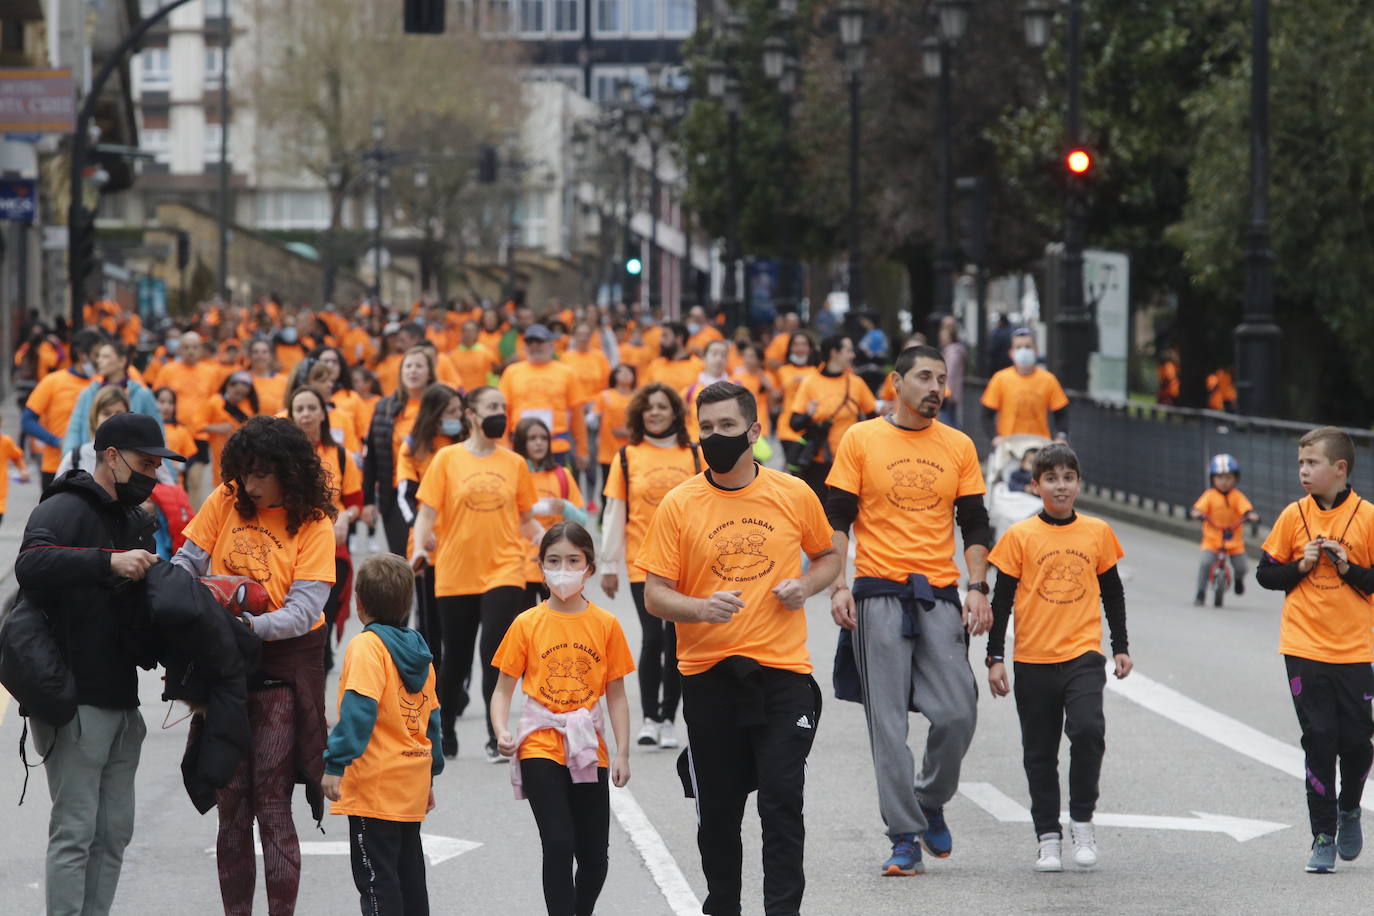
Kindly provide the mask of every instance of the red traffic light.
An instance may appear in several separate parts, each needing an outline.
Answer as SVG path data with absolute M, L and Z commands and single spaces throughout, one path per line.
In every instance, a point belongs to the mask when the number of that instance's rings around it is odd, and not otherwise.
M 1091 153 L 1082 148 L 1075 148 L 1068 153 L 1065 158 L 1065 163 L 1069 171 L 1076 175 L 1086 175 L 1091 169 L 1094 163 Z

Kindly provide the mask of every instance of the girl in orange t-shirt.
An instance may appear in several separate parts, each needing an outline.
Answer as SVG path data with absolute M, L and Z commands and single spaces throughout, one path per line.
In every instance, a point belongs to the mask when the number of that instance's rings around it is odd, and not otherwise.
M 631 594 L 641 626 L 642 636 L 638 667 L 643 719 L 637 740 L 640 745 L 673 748 L 680 744 L 675 733 L 675 718 L 681 695 L 681 682 L 676 659 L 676 630 L 673 624 L 648 613 L 644 600 L 645 572 L 636 565 L 636 557 L 659 503 L 670 490 L 701 471 L 698 447 L 691 444 L 686 429 L 686 409 L 679 395 L 664 383 L 654 382 L 636 392 L 627 409 L 630 444 L 622 448 L 611 463 L 604 490 L 605 504 L 602 552 L 604 570 L 600 586 L 607 596 L 614 599 L 619 587 L 619 568 L 623 557 L 627 568 Z
M 801 434 L 791 427 L 791 405 L 802 382 L 808 377 L 817 373 L 817 356 L 811 338 L 804 333 L 799 332 L 791 336 L 787 349 L 787 360 L 777 371 L 779 387 L 777 392 L 779 411 L 776 424 L 777 435 L 783 449 L 787 466 L 798 465 L 804 445 Z
M 192 431 L 180 422 L 177 415 L 177 396 L 175 391 L 169 387 L 161 387 L 154 393 L 163 423 L 166 445 L 170 450 L 186 456 L 194 454 L 197 448 Z M 175 462 L 174 474 L 178 483 L 185 487 L 185 471 L 183 463 Z
M 533 509 L 535 521 L 546 529 L 560 521 L 569 520 L 585 525 L 588 517 L 582 494 L 575 477 L 565 468 L 554 463 L 551 457 L 549 427 L 538 417 L 527 417 L 519 422 L 512 437 L 512 444 L 515 452 L 525 458 L 533 478 L 538 501 Z M 526 574 L 526 602 L 532 607 L 548 597 L 538 561 L 537 550 L 531 549 Z
M 225 379 L 218 394 L 214 395 L 203 404 L 197 426 L 199 432 L 205 435 L 211 451 L 211 465 L 215 486 L 221 482 L 220 469 L 220 457 L 229 438 L 247 419 L 260 413 L 260 405 L 251 375 L 241 370 L 233 373 Z
M 749 341 L 740 347 L 742 363 L 732 371 L 731 380 L 750 390 L 755 396 L 758 419 L 762 427 L 761 436 L 767 437 L 771 434 L 770 413 L 769 407 L 774 393 L 775 382 L 773 374 L 764 367 L 764 353 L 760 346 Z
M 600 392 L 595 402 L 599 428 L 598 437 L 597 459 L 603 488 L 608 478 L 610 466 L 619 449 L 629 444 L 629 430 L 627 422 L 627 411 L 632 395 L 637 387 L 638 371 L 634 365 L 622 362 L 610 373 L 610 387 Z
M 538 558 L 551 598 L 516 618 L 492 660 L 501 674 L 490 703 L 490 719 L 495 728 L 499 753 L 516 759 L 510 772 L 517 798 L 527 798 L 539 829 L 544 852 L 543 887 L 548 912 L 568 912 L 569 902 L 576 901 L 578 911 L 591 913 L 606 878 L 609 823 L 609 783 L 622 788 L 629 780 L 629 710 L 622 678 L 635 669 L 625 636 L 615 616 L 584 598 L 585 581 L 596 571 L 592 537 L 577 522 L 562 522 L 550 529 L 540 543 Z M 509 730 L 509 714 L 517 680 L 525 696 L 517 734 Z M 600 702 L 605 697 L 616 745 L 615 758 L 608 757 Z M 595 748 L 594 761 L 582 754 Z
M 489 702 L 496 685 L 496 672 L 490 661 L 512 621 L 529 606 L 525 600 L 525 565 L 531 544 L 543 533 L 531 514 L 537 496 L 525 459 L 498 444 L 506 435 L 507 405 L 501 390 L 486 386 L 469 393 L 464 419 L 468 435 L 461 444 L 438 451 L 420 483 L 411 563 L 417 570 L 428 564 L 434 566 L 436 601 L 443 624 L 443 662 L 439 685 L 443 751 L 447 757 L 457 756 L 456 718 L 465 709 L 468 697 L 464 681 L 471 672 L 471 659 L 479 625 L 483 699 Z M 486 755 L 491 763 L 503 762 L 489 722 Z

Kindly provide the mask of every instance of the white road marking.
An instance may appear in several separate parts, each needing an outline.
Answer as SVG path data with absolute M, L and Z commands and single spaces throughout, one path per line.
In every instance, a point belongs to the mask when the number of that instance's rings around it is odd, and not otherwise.
M 429 865 L 434 866 L 453 858 L 481 847 L 482 843 L 478 842 L 422 833 L 421 840 Z M 346 856 L 350 854 L 349 841 L 303 841 L 299 844 L 302 855 L 335 855 Z M 263 855 L 260 839 L 254 838 L 255 855 Z M 207 855 L 214 855 L 216 851 L 213 846 L 204 850 Z
M 646 815 L 629 789 L 612 786 L 610 790 L 610 802 L 613 813 L 635 846 L 654 880 L 675 916 L 695 916 L 701 912 L 701 904 L 663 840 Z
M 1289 827 L 1285 824 L 1193 811 L 1191 817 L 1098 813 L 1094 813 L 1093 822 L 1098 826 L 1143 829 L 1154 829 L 1224 833 L 1241 843 Z M 1032 818 L 1028 810 L 989 783 L 960 783 L 960 792 L 1001 822 L 1010 823 L 1032 823 Z M 1061 820 L 1067 820 L 1070 814 L 1066 811 L 1061 813 Z
M 1136 669 L 1123 681 L 1109 676 L 1107 685 L 1108 689 L 1176 723 L 1252 759 L 1299 779 L 1305 779 L 1305 758 L 1301 748 L 1288 744 L 1221 712 L 1214 710 L 1163 684 L 1144 676 Z M 1374 799 L 1367 796 L 1361 806 L 1374 813 Z

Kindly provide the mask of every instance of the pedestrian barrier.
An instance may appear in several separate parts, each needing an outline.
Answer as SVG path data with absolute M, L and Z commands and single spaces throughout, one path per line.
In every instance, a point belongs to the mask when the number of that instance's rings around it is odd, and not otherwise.
M 1070 442 L 1083 464 L 1085 490 L 1088 494 L 1183 518 L 1209 483 L 1206 473 L 1207 460 L 1217 453 L 1233 454 L 1242 468 L 1241 487 L 1268 526 L 1288 503 L 1302 495 L 1297 479 L 1297 440 L 1316 424 L 1246 417 L 1222 412 L 1097 399 L 1082 393 L 1069 392 Z M 1356 457 L 1351 483 L 1357 493 L 1374 494 L 1374 432 L 1346 428 L 1355 443 Z M 979 409 L 965 411 L 966 429 L 984 456 L 991 445 Z M 964 389 L 965 405 L 977 405 L 986 381 L 966 377 Z

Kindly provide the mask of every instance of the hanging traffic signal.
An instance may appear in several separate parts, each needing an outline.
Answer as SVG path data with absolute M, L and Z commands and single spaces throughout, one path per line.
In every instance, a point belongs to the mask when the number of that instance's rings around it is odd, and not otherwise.
M 1069 172 L 1075 176 L 1086 177 L 1094 167 L 1094 160 L 1092 155 L 1087 149 L 1079 147 L 1069 151 L 1065 158 L 1065 164 Z
M 627 259 L 625 266 L 626 273 L 631 276 L 638 277 L 642 272 L 642 261 L 637 257 L 631 257 Z

